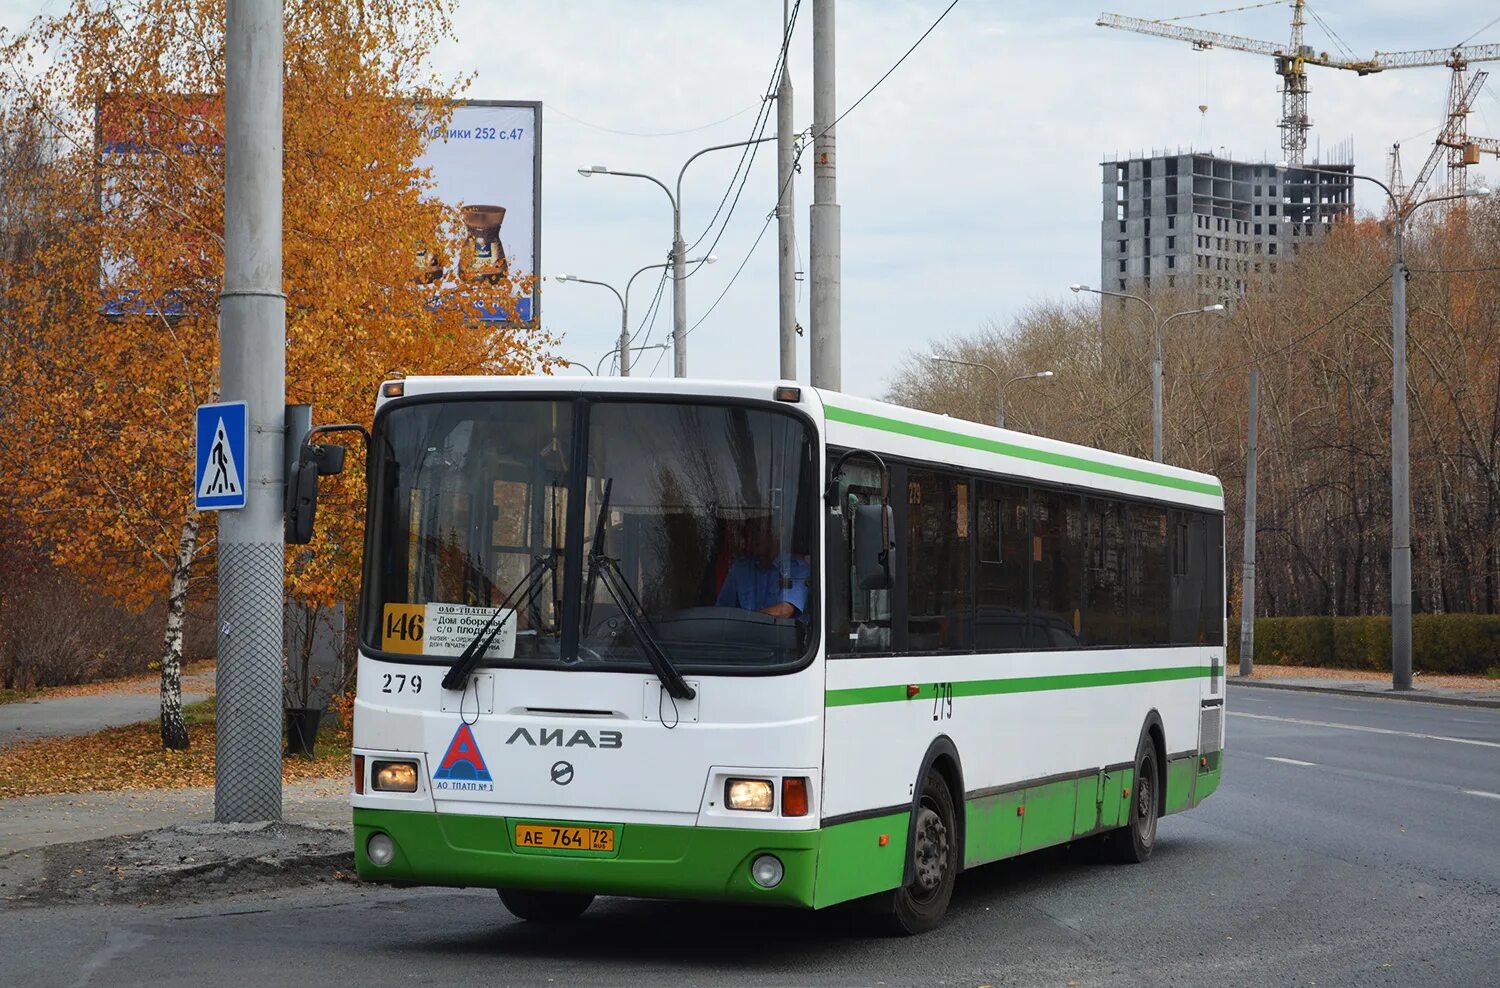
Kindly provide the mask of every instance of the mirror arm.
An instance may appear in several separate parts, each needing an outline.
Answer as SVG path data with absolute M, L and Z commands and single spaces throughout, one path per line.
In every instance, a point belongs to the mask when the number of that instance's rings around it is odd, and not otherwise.
M 880 471 L 881 479 L 882 503 L 889 503 L 890 472 L 884 460 L 877 454 L 872 451 L 860 449 L 850 449 L 842 453 L 834 462 L 825 492 L 825 502 L 830 508 L 838 502 L 838 485 L 845 462 L 853 456 L 860 455 L 869 457 L 877 463 Z

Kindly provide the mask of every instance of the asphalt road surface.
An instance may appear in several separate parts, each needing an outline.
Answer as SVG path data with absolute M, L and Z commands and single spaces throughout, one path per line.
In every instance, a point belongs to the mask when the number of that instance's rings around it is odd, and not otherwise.
M 852 908 L 810 914 L 617 899 L 600 900 L 579 923 L 558 927 L 531 926 L 510 919 L 492 892 L 410 890 L 324 885 L 277 894 L 174 906 L 13 909 L 0 912 L 0 983 L 20 985 L 233 985 L 562 984 L 971 985 L 1321 985 L 1480 986 L 1500 984 L 1500 711 L 1234 687 L 1230 694 L 1229 745 L 1224 786 L 1198 809 L 1163 821 L 1155 857 L 1145 866 L 1100 866 L 1075 849 L 1046 852 L 963 875 L 946 926 L 922 938 L 897 940 L 868 936 Z

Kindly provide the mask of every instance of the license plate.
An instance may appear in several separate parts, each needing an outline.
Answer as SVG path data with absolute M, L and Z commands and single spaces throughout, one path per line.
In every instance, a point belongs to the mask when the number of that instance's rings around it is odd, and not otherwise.
M 615 829 L 606 827 L 518 824 L 516 828 L 515 839 L 517 848 L 529 848 L 574 851 L 611 852 L 615 851 Z

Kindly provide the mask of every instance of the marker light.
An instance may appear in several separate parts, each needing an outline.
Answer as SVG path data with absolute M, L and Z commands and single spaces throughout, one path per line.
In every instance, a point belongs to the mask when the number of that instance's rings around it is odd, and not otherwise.
M 371 863 L 378 867 L 384 867 L 390 864 L 394 857 L 394 844 L 391 838 L 383 833 L 376 833 L 369 838 L 366 848 L 367 855 Z
M 354 755 L 353 776 L 354 790 L 355 794 L 363 794 L 365 787 L 365 755 Z
M 795 817 L 806 816 L 809 810 L 808 789 L 808 780 L 804 777 L 787 777 L 782 779 L 782 815 L 788 817 Z
M 389 398 L 400 397 L 404 395 L 404 381 L 391 381 L 383 384 L 381 390 L 383 396 Z
M 765 854 L 756 858 L 751 867 L 751 875 L 755 882 L 765 888 L 774 888 L 781 882 L 784 876 L 784 867 L 781 861 L 773 855 Z
M 393 792 L 415 792 L 417 788 L 417 768 L 414 762 L 396 762 L 378 761 L 373 764 L 372 782 L 374 790 Z
M 763 779 L 729 779 L 726 783 L 725 805 L 731 810 L 750 810 L 770 813 L 774 805 L 774 789 L 771 781 Z

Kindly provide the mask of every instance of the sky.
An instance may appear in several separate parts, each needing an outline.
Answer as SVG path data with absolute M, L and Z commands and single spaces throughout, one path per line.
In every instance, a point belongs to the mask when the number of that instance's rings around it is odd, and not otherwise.
M 961 0 L 924 43 L 837 127 L 838 198 L 842 222 L 843 390 L 879 398 L 904 359 L 946 339 L 1009 320 L 1035 303 L 1068 297 L 1067 285 L 1097 280 L 1101 210 L 1100 161 L 1156 149 L 1194 148 L 1251 160 L 1279 161 L 1280 84 L 1269 58 L 1103 29 L 1093 23 L 1105 1 L 1113 12 L 1164 19 L 1232 5 L 1207 0 Z M 775 0 L 465 0 L 457 20 L 457 41 L 439 45 L 436 68 L 447 76 L 473 75 L 468 97 L 544 102 L 541 271 L 607 281 L 621 289 L 636 269 L 666 259 L 671 239 L 671 212 L 662 191 L 641 180 L 576 174 L 590 164 L 647 173 L 672 183 L 684 160 L 701 148 L 748 138 L 776 61 L 783 5 Z M 777 194 L 774 143 L 758 153 L 743 193 L 713 249 L 719 260 L 687 281 L 688 367 L 693 377 L 772 380 L 779 374 L 775 222 L 751 252 Z M 1442 66 L 1368 75 L 1311 67 L 1309 152 L 1351 141 L 1357 170 L 1385 178 L 1390 144 L 1401 141 L 1407 177 L 1418 171 L 1444 118 L 1449 74 Z M 1500 18 L 1492 0 L 1326 2 L 1311 5 L 1342 43 L 1357 54 L 1500 41 Z M 948 5 L 949 0 L 843 0 L 837 8 L 837 105 L 842 113 L 894 63 Z M 617 340 L 620 307 L 608 290 L 548 279 L 543 285 L 542 322 L 562 338 L 560 355 L 591 367 Z M 705 154 L 687 171 L 683 186 L 684 236 L 693 245 L 727 189 L 739 152 Z M 1184 21 L 1194 27 L 1283 42 L 1289 34 L 1289 7 L 1283 4 Z M 798 129 L 812 125 L 811 0 L 802 1 L 790 57 Z M 1470 119 L 1471 133 L 1500 137 L 1500 86 L 1485 88 Z M 808 268 L 807 231 L 812 185 L 810 154 L 795 187 L 800 269 Z M 63 0 L 0 0 L 0 25 L 15 31 L 39 11 L 57 11 Z M 648 311 L 657 280 L 642 275 L 631 294 L 632 324 Z M 635 373 L 671 374 L 669 353 L 638 354 Z M 649 341 L 666 341 L 672 325 L 668 285 Z M 1335 51 L 1338 43 L 1314 20 L 1306 33 L 1315 49 Z M 1487 156 L 1470 181 L 1500 182 L 1500 164 Z M 800 283 L 799 322 L 808 325 L 808 282 Z M 799 379 L 809 377 L 806 336 L 799 341 Z M 1364 209 L 1377 205 L 1367 185 L 1357 186 Z

